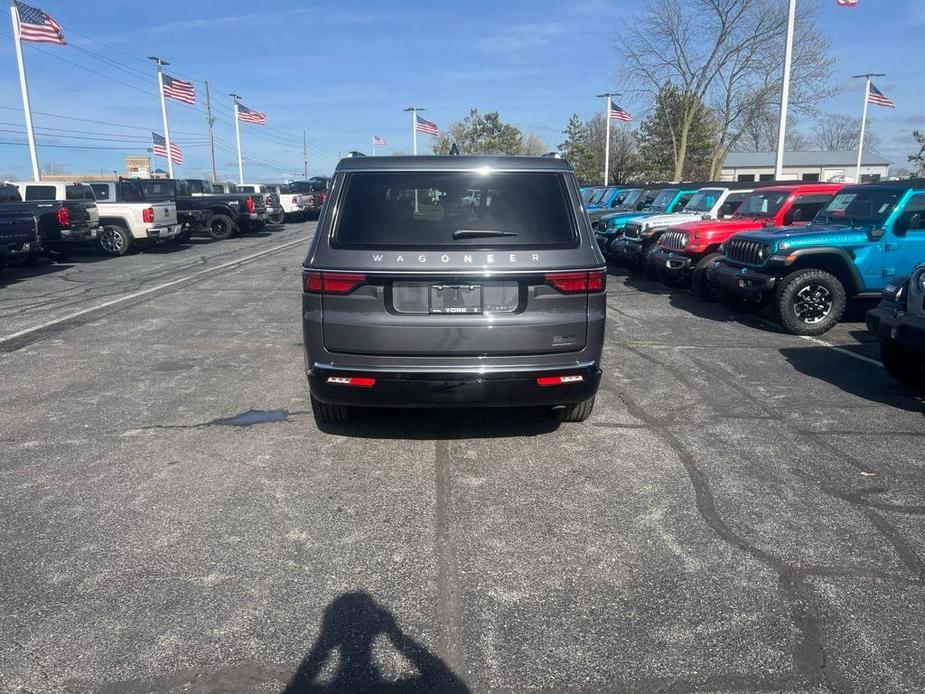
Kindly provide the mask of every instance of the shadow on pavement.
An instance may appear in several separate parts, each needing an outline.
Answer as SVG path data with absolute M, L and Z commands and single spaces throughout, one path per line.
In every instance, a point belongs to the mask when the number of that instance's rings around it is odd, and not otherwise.
M 778 350 L 796 370 L 811 377 L 828 382 L 846 392 L 873 402 L 878 402 L 898 409 L 925 412 L 925 402 L 891 378 L 885 370 L 875 365 L 862 362 L 824 347 L 805 347 L 803 348 L 785 348 Z
M 365 592 L 351 592 L 340 595 L 325 609 L 320 634 L 284 690 L 285 694 L 298 694 L 332 692 L 438 692 L 452 694 L 470 692 L 466 686 L 443 661 L 401 630 L 392 614 Z M 382 643 L 382 636 L 401 656 L 417 670 L 417 674 L 403 676 L 396 680 L 387 680 L 372 656 L 374 642 Z M 336 669 L 331 677 L 321 677 L 326 662 L 335 652 L 339 652 Z
M 506 438 L 547 434 L 557 430 L 560 425 L 559 419 L 547 408 L 485 408 L 401 409 L 391 410 L 362 408 L 355 410 L 355 417 L 347 423 L 318 423 L 319 429 L 325 433 L 357 438 L 424 440 L 446 440 L 492 438 Z

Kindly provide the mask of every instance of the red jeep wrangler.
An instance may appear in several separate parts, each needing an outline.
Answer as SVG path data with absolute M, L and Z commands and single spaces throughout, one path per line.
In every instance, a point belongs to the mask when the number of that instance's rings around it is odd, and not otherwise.
M 824 183 L 795 183 L 785 185 L 777 184 L 755 190 L 744 200 L 734 215 L 726 219 L 691 222 L 671 227 L 664 232 L 658 242 L 658 248 L 651 260 L 663 282 L 671 286 L 693 285 L 694 290 L 705 299 L 713 299 L 714 291 L 706 276 L 706 268 L 721 255 L 720 246 L 736 233 L 767 227 L 798 226 L 808 224 L 844 184 Z

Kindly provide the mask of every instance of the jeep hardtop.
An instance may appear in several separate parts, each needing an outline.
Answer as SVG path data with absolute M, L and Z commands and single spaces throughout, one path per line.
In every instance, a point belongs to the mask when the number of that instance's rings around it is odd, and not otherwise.
M 342 159 L 332 179 L 331 204 L 325 206 L 303 265 L 303 325 L 306 365 L 313 408 L 319 422 L 346 421 L 353 406 L 420 407 L 481 406 L 543 406 L 555 408 L 567 422 L 588 418 L 600 380 L 605 313 L 605 263 L 593 238 L 571 167 L 562 159 L 535 157 L 417 156 Z

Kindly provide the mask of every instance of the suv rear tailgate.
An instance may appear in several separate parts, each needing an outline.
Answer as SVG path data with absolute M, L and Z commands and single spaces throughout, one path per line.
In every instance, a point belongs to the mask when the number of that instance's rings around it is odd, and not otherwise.
M 154 227 L 159 228 L 173 226 L 178 223 L 176 205 L 172 202 L 158 202 L 147 205 L 154 210 Z

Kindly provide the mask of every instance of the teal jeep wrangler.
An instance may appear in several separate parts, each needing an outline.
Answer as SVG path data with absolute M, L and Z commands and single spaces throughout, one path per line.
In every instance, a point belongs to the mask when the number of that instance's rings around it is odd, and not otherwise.
M 819 335 L 829 330 L 843 317 L 847 300 L 855 298 L 876 298 L 892 278 L 910 274 L 915 266 L 925 259 L 925 179 L 848 186 L 842 189 L 808 226 L 765 229 L 735 235 L 723 245 L 724 257 L 714 262 L 708 270 L 708 277 L 716 286 L 719 299 L 730 309 L 741 310 L 769 303 L 779 323 L 793 335 Z

